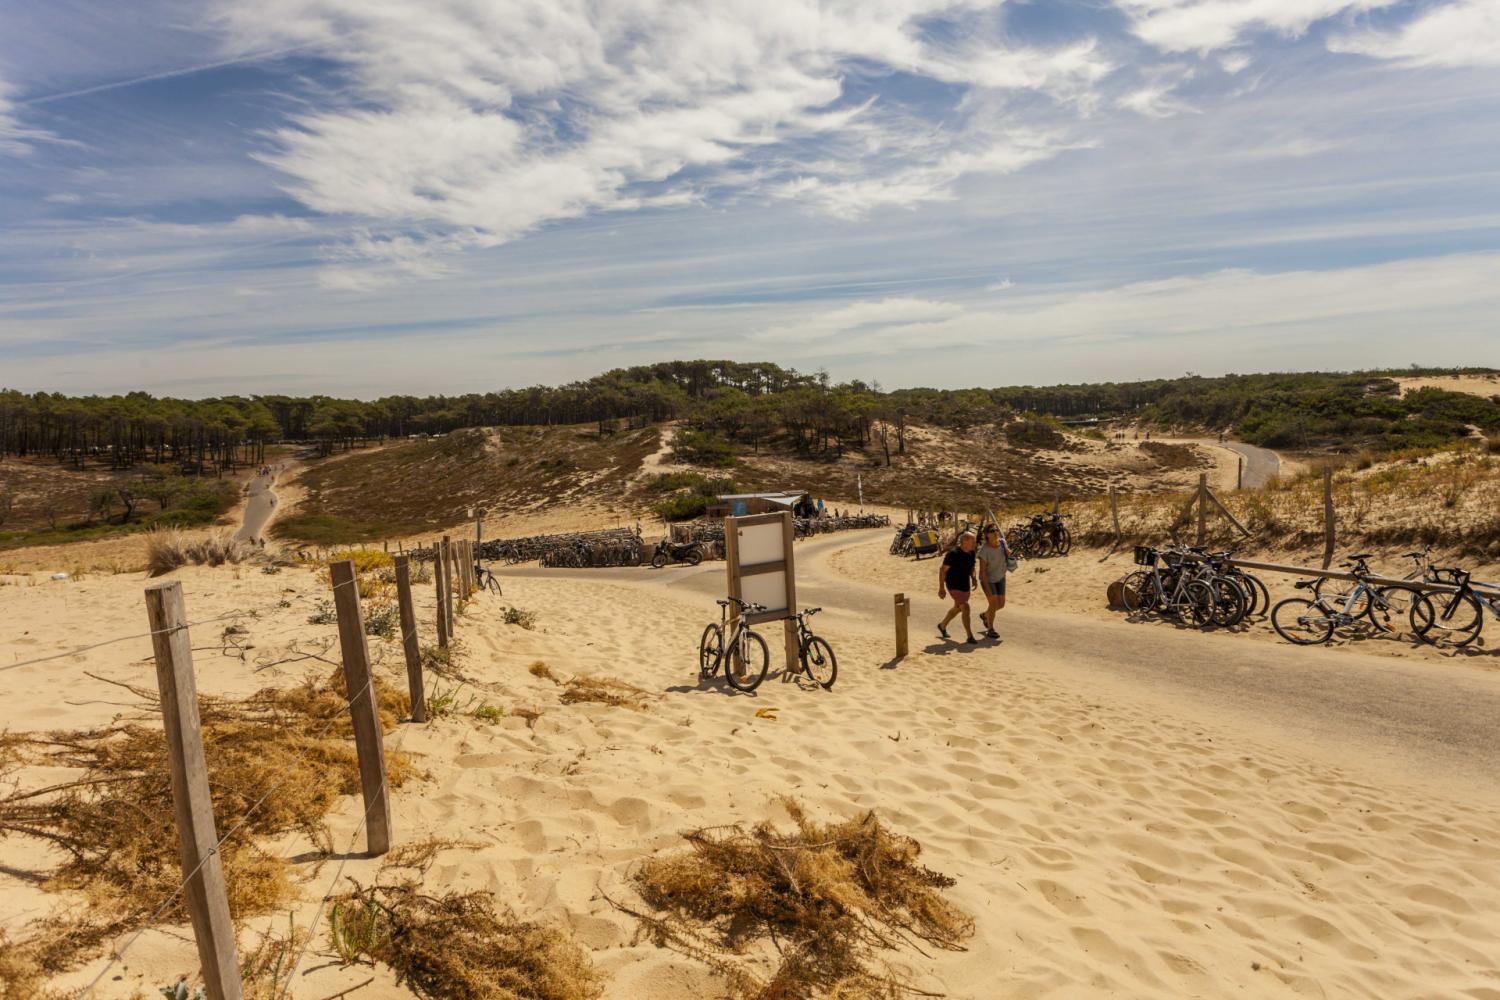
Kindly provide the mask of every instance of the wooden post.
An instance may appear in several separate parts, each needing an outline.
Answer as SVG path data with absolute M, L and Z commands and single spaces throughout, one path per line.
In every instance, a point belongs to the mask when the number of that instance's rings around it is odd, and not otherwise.
M 453 572 L 454 562 L 452 544 L 450 536 L 444 535 L 441 541 L 440 548 L 440 558 L 444 565 L 444 580 L 443 597 L 446 619 L 448 624 L 450 639 L 456 634 L 456 623 L 454 615 L 454 589 L 456 585 Z
M 1335 517 L 1331 486 L 1331 467 L 1325 466 L 1323 470 L 1324 515 L 1325 541 L 1322 568 L 1327 569 L 1331 563 L 1335 547 Z
M 381 722 L 368 660 L 368 649 L 361 616 L 356 574 L 352 560 L 341 560 L 330 565 L 345 681 L 357 751 L 362 795 L 366 813 L 365 828 L 367 853 L 372 856 L 382 855 L 390 849 L 390 817 Z
M 447 648 L 449 644 L 449 637 L 446 607 L 444 597 L 445 586 L 440 543 L 434 541 L 432 548 L 433 557 L 432 561 L 436 603 L 436 624 L 439 648 Z
M 398 604 L 404 654 L 408 677 L 412 721 L 418 723 L 426 722 L 425 694 L 417 629 L 417 624 L 411 587 L 408 557 L 399 553 L 395 558 L 395 572 L 398 594 Z
M 1206 534 L 1207 492 L 1207 473 L 1200 473 L 1197 497 L 1198 513 L 1197 539 L 1196 544 L 1200 546 L 1204 544 Z
M 738 519 L 731 516 L 724 518 L 724 537 L 726 568 L 729 587 L 729 597 L 741 598 L 738 535 Z M 733 632 L 739 617 L 739 606 L 731 602 L 728 609 L 728 622 L 726 637 Z
M 896 593 L 894 599 L 895 641 L 897 658 L 902 658 L 908 655 L 909 649 L 908 624 L 909 612 L 909 605 L 903 593 Z
M 1060 511 L 1060 493 L 1054 493 L 1054 501 L 1052 513 L 1057 515 Z
M 464 573 L 466 584 L 465 596 L 472 596 L 475 588 L 474 579 L 474 543 L 470 540 L 465 540 L 463 549 L 464 557 Z
M 214 1000 L 241 1000 L 243 993 L 235 947 L 235 934 L 228 905 L 203 748 L 190 639 L 180 581 L 155 584 L 145 590 L 168 753 L 175 820 L 180 846 L 180 858 L 186 881 L 184 892 L 208 996 Z
M 794 551 L 795 527 L 792 512 L 782 511 L 786 589 L 787 593 L 787 618 L 783 621 L 785 666 L 788 676 L 800 666 L 800 644 L 796 621 L 792 616 L 796 614 L 797 610 L 794 564 Z
M 1243 489 L 1243 481 L 1244 459 L 1241 455 L 1237 460 L 1237 479 L 1236 490 Z

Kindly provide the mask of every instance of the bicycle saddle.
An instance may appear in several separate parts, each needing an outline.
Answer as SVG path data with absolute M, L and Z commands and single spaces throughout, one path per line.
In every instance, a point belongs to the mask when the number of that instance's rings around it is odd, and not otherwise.
M 1357 553 L 1348 555 L 1347 559 L 1351 561 L 1364 562 L 1373 556 L 1369 553 Z
M 1313 580 L 1303 580 L 1295 582 L 1295 587 L 1298 589 L 1311 589 L 1315 587 L 1318 581 Z
M 814 615 L 818 613 L 822 610 L 820 607 L 816 607 L 812 608 L 804 609 L 803 614 L 810 616 Z

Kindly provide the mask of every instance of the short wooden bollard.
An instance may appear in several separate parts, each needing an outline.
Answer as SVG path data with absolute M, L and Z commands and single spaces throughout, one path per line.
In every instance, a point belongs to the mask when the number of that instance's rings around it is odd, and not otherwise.
M 1237 478 L 1236 489 L 1243 489 L 1243 483 L 1244 457 L 1240 456 L 1237 461 Z
M 440 543 L 434 542 L 432 546 L 432 560 L 436 605 L 436 624 L 439 648 L 447 648 L 449 644 L 449 635 L 444 596 L 445 586 Z
M 417 624 L 411 587 L 408 557 L 399 553 L 395 558 L 395 572 L 398 594 L 398 605 L 403 647 L 408 677 L 412 721 L 418 723 L 426 722 L 425 694 L 417 629 Z
M 229 910 L 205 761 L 187 619 L 180 582 L 154 584 L 145 590 L 168 753 L 175 821 L 180 843 L 180 857 L 186 881 L 183 892 L 193 930 L 207 994 L 213 1000 L 241 1000 L 243 992 L 235 946 L 235 933 Z
M 1197 537 L 1196 544 L 1200 546 L 1205 543 L 1206 531 L 1207 495 L 1207 473 L 1200 473 L 1199 478 L 1197 497 L 1198 511 Z
M 372 856 L 384 855 L 390 848 L 390 817 L 381 723 L 369 666 L 368 649 L 361 614 L 353 561 L 343 560 L 330 564 L 345 683 L 355 738 L 364 806 L 367 853 Z
M 910 612 L 910 605 L 903 593 L 897 593 L 894 598 L 895 632 L 896 654 L 898 658 L 907 656 L 909 652 L 908 623 Z
M 466 599 L 472 596 L 474 588 L 473 583 L 473 574 L 472 543 L 465 539 L 461 544 L 461 560 L 463 583 L 463 594 Z

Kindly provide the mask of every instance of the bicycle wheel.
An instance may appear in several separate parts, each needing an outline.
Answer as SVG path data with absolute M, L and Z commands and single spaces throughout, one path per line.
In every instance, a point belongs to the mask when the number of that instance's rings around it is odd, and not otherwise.
M 803 668 L 812 679 L 826 690 L 831 689 L 837 677 L 837 664 L 835 656 L 829 644 L 819 636 L 810 638 L 801 650 L 801 660 Z
M 706 627 L 700 640 L 699 660 L 700 678 L 705 679 L 712 677 L 718 668 L 723 656 L 723 632 L 720 625 L 712 623 Z
M 1286 598 L 1272 609 L 1270 616 L 1274 630 L 1289 642 L 1301 645 L 1309 645 L 1327 642 L 1333 634 L 1334 626 L 1329 614 L 1315 602 L 1300 598 Z
M 728 650 L 728 659 L 725 665 L 725 677 L 730 686 L 742 692 L 751 692 L 762 682 L 767 672 L 769 661 L 768 648 L 764 639 L 757 633 L 742 629 L 737 639 Z
M 1068 529 L 1064 527 L 1058 527 L 1056 531 L 1054 542 L 1054 547 L 1057 554 L 1061 556 L 1067 555 L 1071 548 L 1072 542 L 1071 535 Z
M 1156 595 L 1151 573 L 1144 571 L 1137 571 L 1128 575 L 1121 583 L 1121 602 L 1128 615 L 1151 609 L 1156 604 Z
M 1251 616 L 1268 613 L 1271 604 L 1268 589 L 1260 579 L 1251 574 L 1241 571 L 1236 571 L 1230 575 L 1239 582 L 1247 597 L 1247 606 L 1246 615 Z
M 1227 577 L 1216 577 L 1213 582 L 1215 605 L 1215 624 L 1225 628 L 1232 628 L 1240 624 L 1247 614 L 1247 598 L 1239 582 Z
M 1410 629 L 1412 610 L 1421 596 L 1420 592 L 1411 588 L 1392 585 L 1377 588 L 1369 608 L 1369 619 L 1379 629 L 1386 632 L 1398 634 Z
M 1472 594 L 1424 594 L 1411 608 L 1412 629 L 1423 642 L 1437 646 L 1463 647 L 1474 641 L 1482 630 L 1482 610 L 1477 599 Z
M 1215 622 L 1217 604 L 1213 588 L 1201 581 L 1194 580 L 1187 583 L 1184 589 L 1185 604 L 1182 608 L 1185 612 L 1185 618 L 1201 629 Z

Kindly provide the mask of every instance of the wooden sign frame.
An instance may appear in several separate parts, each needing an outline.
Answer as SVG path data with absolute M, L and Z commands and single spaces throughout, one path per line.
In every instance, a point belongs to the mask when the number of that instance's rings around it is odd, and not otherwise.
M 784 581 L 784 604 L 778 608 L 764 600 L 770 610 L 746 616 L 749 624 L 753 625 L 774 621 L 782 621 L 784 625 L 784 641 L 787 669 L 792 670 L 799 659 L 799 642 L 794 618 L 797 608 L 794 556 L 795 526 L 792 514 L 788 511 L 724 518 L 728 595 L 745 601 L 746 580 L 753 580 L 750 589 L 759 591 L 763 586 L 754 578 L 780 573 Z M 741 562 L 741 556 L 752 548 L 744 537 L 745 530 L 778 524 L 781 528 L 781 545 L 780 558 L 759 558 L 754 562 Z M 757 538 L 752 546 L 757 556 L 764 555 L 765 541 Z M 738 608 L 731 605 L 731 619 L 739 617 Z

